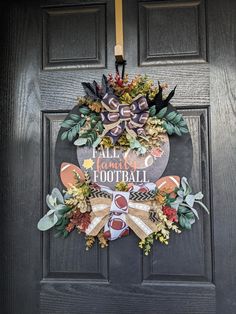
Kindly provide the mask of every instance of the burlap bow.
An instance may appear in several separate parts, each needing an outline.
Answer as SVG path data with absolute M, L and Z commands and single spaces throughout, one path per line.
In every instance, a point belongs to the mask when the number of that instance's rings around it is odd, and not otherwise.
M 101 117 L 105 129 L 101 137 L 106 136 L 111 138 L 114 144 L 119 138 L 124 130 L 124 129 L 133 137 L 137 137 L 137 135 L 146 135 L 143 127 L 147 120 L 149 116 L 148 105 L 147 101 L 145 97 L 141 95 L 135 97 L 130 105 L 126 104 L 120 104 L 118 98 L 114 95 L 110 94 L 106 94 L 103 98 L 102 103 L 103 107 L 107 110 L 105 112 L 101 112 Z
M 145 239 L 149 235 L 157 230 L 156 224 L 151 221 L 149 217 L 149 212 L 151 208 L 151 199 L 141 202 L 130 199 L 130 195 L 138 195 L 130 192 L 113 191 L 105 186 L 99 186 L 100 191 L 104 192 L 101 197 L 90 198 L 90 201 L 92 209 L 91 216 L 91 222 L 86 231 L 87 236 L 88 235 L 96 236 L 104 226 L 104 235 L 110 240 L 114 240 L 129 233 L 129 226 L 141 240 Z M 155 191 L 156 186 L 152 182 L 141 186 L 133 186 L 132 191 L 138 192 L 139 191 Z M 110 197 L 106 197 L 106 195 L 110 195 Z M 141 193 L 142 196 L 145 193 Z

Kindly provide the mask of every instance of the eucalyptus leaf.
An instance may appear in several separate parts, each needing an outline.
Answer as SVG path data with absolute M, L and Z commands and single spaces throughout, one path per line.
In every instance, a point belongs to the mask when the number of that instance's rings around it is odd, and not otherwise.
M 82 128 L 83 127 L 86 121 L 86 119 L 85 118 L 81 118 L 80 122 L 79 120 L 79 124 Z
M 101 138 L 99 137 L 93 142 L 92 146 L 95 148 L 100 144 L 101 140 Z
M 68 132 L 66 131 L 62 133 L 61 138 L 62 141 L 66 139 L 68 134 Z
M 81 137 L 77 139 L 74 143 L 74 145 L 78 146 L 82 146 L 86 144 L 88 140 L 87 138 L 83 138 Z
M 67 128 L 74 126 L 76 123 L 74 120 L 66 120 L 62 122 L 61 126 Z
M 103 126 L 102 121 L 98 121 L 96 125 L 96 127 L 99 133 L 101 134 L 103 131 Z
M 177 114 L 175 118 L 174 117 L 173 122 L 174 124 L 178 124 L 182 118 L 182 115 L 181 114 Z
M 46 215 L 40 219 L 38 223 L 37 228 L 41 231 L 45 231 L 51 229 L 53 227 L 54 227 L 58 220 L 58 217 L 55 215 L 49 215 L 51 216 Z
M 183 119 L 182 114 L 181 117 L 182 118 L 179 122 L 178 125 L 181 127 L 183 127 L 187 125 L 186 121 Z
M 76 127 L 73 127 L 71 131 L 73 138 L 76 136 L 77 132 L 77 131 Z
M 155 106 L 152 106 L 149 110 L 149 116 L 151 117 L 155 116 L 156 112 L 156 110 Z
M 90 109 L 87 107 L 80 107 L 79 110 L 80 113 L 86 115 L 89 113 L 90 113 Z
M 179 126 L 175 126 L 174 128 L 174 132 L 179 136 L 181 136 L 182 135 L 179 128 L 177 127 Z
M 73 139 L 73 135 L 71 129 L 68 133 L 68 140 L 71 142 Z
M 165 118 L 170 121 L 174 119 L 177 115 L 177 112 L 173 111 L 171 111 L 171 112 L 167 114 Z
M 70 118 L 76 122 L 78 122 L 80 120 L 80 116 L 76 114 L 70 114 Z
M 181 132 L 182 133 L 184 134 L 189 133 L 188 129 L 184 127 L 181 127 L 179 128 Z
M 163 126 L 166 130 L 169 135 L 172 135 L 174 130 L 173 126 L 169 123 L 167 122 L 166 121 L 163 125 Z
M 158 114 L 156 115 L 158 119 L 159 117 L 160 119 L 163 118 L 167 111 L 167 107 L 163 108 L 158 112 Z

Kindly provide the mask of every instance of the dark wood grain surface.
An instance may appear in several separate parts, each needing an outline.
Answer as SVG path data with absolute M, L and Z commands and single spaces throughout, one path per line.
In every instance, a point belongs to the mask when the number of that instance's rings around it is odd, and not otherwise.
M 1 253 L 0 258 L 1 264 L 0 269 L 1 305 L 0 312 L 4 314 L 19 313 L 39 313 L 39 292 L 42 267 L 40 256 L 41 252 L 40 241 L 40 235 L 36 230 L 37 221 L 40 216 L 41 208 L 41 157 L 40 148 L 41 124 L 39 78 L 40 60 L 40 26 L 38 16 L 40 12 L 33 7 L 22 3 L 3 2 L 1 6 L 1 84 L 1 176 L 1 234 L 0 241 Z
M 68 111 L 75 105 L 76 97 L 84 94 L 80 85 L 82 81 L 100 80 L 102 73 L 114 73 L 114 1 L 46 0 L 30 2 L 10 1 L 0 4 L 1 19 L 1 70 L 0 75 L 1 97 L 1 162 L 0 173 L 1 183 L 0 292 L 0 313 L 5 314 L 90 314 L 95 313 L 120 314 L 135 313 L 166 314 L 236 314 L 236 283 L 235 266 L 236 262 L 235 159 L 235 120 L 236 60 L 235 55 L 236 5 L 234 0 L 182 1 L 124 1 L 125 56 L 128 62 L 127 71 L 133 76 L 137 73 L 146 73 L 157 81 L 168 82 L 171 89 L 177 84 L 176 95 L 172 102 L 185 114 L 192 137 L 194 157 L 190 181 L 196 191 L 203 189 L 205 200 L 211 211 L 210 218 L 203 213 L 191 233 L 186 232 L 179 236 L 173 236 L 168 248 L 156 244 L 150 257 L 144 257 L 137 246 L 138 240 L 134 235 L 112 242 L 109 248 L 101 251 L 97 245 L 90 252 L 85 252 L 83 238 L 75 234 L 66 240 L 55 239 L 51 232 L 42 236 L 36 228 L 37 221 L 45 209 L 45 196 L 53 186 L 60 185 L 54 163 L 55 144 L 60 122 Z M 85 26 L 74 18 L 82 11 L 89 12 L 95 7 L 103 8 L 95 17 L 104 19 L 91 25 L 105 30 L 105 37 L 100 33 L 87 35 L 91 48 L 88 54 L 80 46 L 77 50 L 76 40 L 81 40 L 83 34 L 76 34 Z M 46 34 L 43 25 L 43 14 L 56 11 L 62 14 L 63 31 L 58 32 L 60 19 L 51 19 Z M 157 28 L 160 24 L 163 30 L 157 29 L 157 38 L 147 38 L 144 30 L 151 25 Z M 140 16 L 145 14 L 144 8 L 154 6 L 155 10 L 150 12 L 149 26 Z M 139 67 L 146 54 L 154 56 L 149 63 Z M 194 50 L 198 52 L 191 61 L 183 55 Z M 95 55 L 95 37 L 100 42 L 99 53 Z M 45 60 L 53 63 L 53 58 L 57 59 L 56 66 L 45 66 Z M 169 42 L 161 44 L 158 35 L 165 41 L 165 28 Z M 55 57 L 45 59 L 50 48 Z M 43 34 L 47 36 L 50 47 L 45 46 Z M 70 24 L 68 10 L 75 13 Z M 176 37 L 176 30 L 185 30 L 179 35 L 180 41 Z M 190 8 L 190 14 L 186 18 L 186 7 Z M 144 39 L 149 51 L 143 50 Z M 89 62 L 86 56 L 93 57 L 93 62 Z M 96 68 L 104 65 L 105 69 Z
M 214 282 L 217 288 L 217 313 L 236 313 L 236 304 L 235 300 L 236 290 L 236 274 L 233 270 L 236 264 L 236 230 L 235 226 L 236 218 L 236 195 L 235 191 L 236 159 L 236 69 L 236 22 L 235 18 L 236 14 L 236 1 L 218 1 L 211 1 L 208 6 L 209 52 L 209 61 L 211 69 L 210 92 L 211 106 L 211 141 L 210 146 L 211 152 L 212 174 L 212 206 L 213 210 L 212 217 L 214 228 L 213 236 L 215 257 L 214 270 Z

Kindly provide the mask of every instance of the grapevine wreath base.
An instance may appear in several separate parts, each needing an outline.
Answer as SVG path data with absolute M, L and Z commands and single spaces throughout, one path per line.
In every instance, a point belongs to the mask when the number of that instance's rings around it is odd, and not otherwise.
M 91 248 L 97 237 L 101 247 L 106 247 L 109 241 L 128 235 L 131 229 L 140 239 L 139 245 L 147 256 L 155 239 L 167 245 L 171 231 L 179 233 L 184 229 L 190 229 L 195 222 L 199 218 L 196 206 L 200 206 L 208 212 L 207 208 L 202 202 L 203 195 L 200 191 L 194 195 L 185 175 L 191 171 L 192 153 L 192 147 L 187 125 L 182 115 L 170 104 L 170 100 L 174 95 L 175 89 L 167 94 L 167 84 L 156 84 L 146 76 L 137 76 L 129 82 L 128 75 L 123 80 L 118 75 L 107 78 L 103 75 L 101 87 L 97 82 L 89 83 L 82 83 L 86 96 L 78 99 L 78 103 L 67 116 L 61 126 L 56 146 L 56 167 L 65 188 L 62 193 L 55 187 L 45 200 L 50 210 L 38 222 L 38 229 L 44 231 L 54 228 L 57 236 L 67 237 L 74 229 L 85 234 L 86 248 Z

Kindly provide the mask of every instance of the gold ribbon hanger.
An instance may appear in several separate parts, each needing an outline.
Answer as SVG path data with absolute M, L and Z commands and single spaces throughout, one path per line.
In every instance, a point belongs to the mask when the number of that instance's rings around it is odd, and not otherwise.
M 116 44 L 114 50 L 114 51 L 116 62 L 115 61 L 116 72 L 123 80 L 124 78 L 126 61 L 124 58 L 124 49 L 123 30 L 123 15 L 122 0 L 115 0 L 115 11 L 116 39 Z M 119 65 L 123 66 L 122 67 L 122 73 L 120 76 L 119 69 Z
M 123 44 L 124 46 L 123 37 L 123 13 L 122 0 L 115 0 L 115 17 L 116 35 L 116 44 L 114 50 L 116 60 L 120 65 L 124 60 L 124 49 Z

